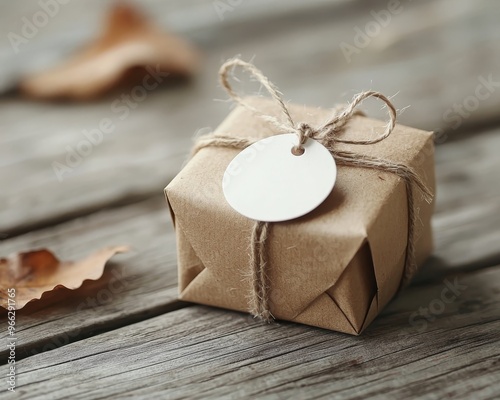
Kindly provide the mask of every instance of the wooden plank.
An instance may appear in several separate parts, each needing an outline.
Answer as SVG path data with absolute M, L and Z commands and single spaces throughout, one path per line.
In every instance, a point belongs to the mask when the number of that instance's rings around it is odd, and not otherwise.
M 458 269 L 475 269 L 500 263 L 500 177 L 498 173 L 500 166 L 497 150 L 500 146 L 500 137 L 498 128 L 480 132 L 473 132 L 467 137 L 438 147 L 436 151 L 437 205 L 433 223 L 436 250 L 433 257 L 416 280 L 420 280 L 436 276 Z
M 411 288 L 395 301 L 363 336 L 357 337 L 286 323 L 264 325 L 245 315 L 197 306 L 173 312 L 69 345 L 64 348 L 31 357 L 18 363 L 18 398 L 35 399 L 49 394 L 54 399 L 70 397 L 74 399 L 131 396 L 199 399 L 216 398 L 328 398 L 361 399 L 365 398 L 494 399 L 500 390 L 499 375 L 500 339 L 497 334 L 500 327 L 500 266 L 461 276 L 428 286 Z M 411 323 L 411 317 L 420 307 L 427 307 L 435 312 L 429 314 L 431 322 L 420 316 Z M 456 278 L 458 283 L 456 296 L 444 291 Z
M 54 295 L 42 301 L 28 304 L 24 309 L 17 311 L 17 330 L 21 339 L 17 350 L 19 359 L 72 342 L 104 330 L 108 330 L 172 310 L 182 306 L 176 301 L 177 289 L 175 238 L 168 210 L 163 196 L 126 207 L 104 211 L 55 227 L 26 235 L 0 243 L 0 255 L 34 248 L 49 247 L 62 259 L 76 260 L 106 245 L 129 244 L 133 247 L 130 253 L 117 256 L 107 266 L 103 277 L 97 281 L 88 281 L 79 289 L 72 292 L 68 290 L 57 290 Z M 0 362 L 5 364 L 7 351 L 6 347 L 0 346 Z M 6 331 L 2 330 L 2 340 L 7 340 Z M 6 323 L 3 312 L 0 321 Z
M 480 76 L 487 78 L 491 73 L 493 81 L 498 82 L 500 77 L 496 75 L 498 43 L 491 40 L 500 30 L 493 16 L 498 14 L 500 6 L 494 2 L 483 0 L 472 4 L 466 0 L 423 1 L 401 5 L 397 12 L 387 14 L 387 0 L 370 1 L 370 6 L 350 0 L 312 0 L 308 2 L 293 0 L 267 2 L 263 0 L 246 1 L 237 6 L 227 8 L 221 19 L 213 2 L 198 0 L 163 2 L 157 0 L 139 4 L 160 24 L 190 37 L 212 53 L 218 61 L 231 49 L 226 57 L 241 54 L 263 60 L 258 64 L 270 74 L 275 71 L 276 80 L 284 91 L 288 82 L 294 82 L 298 88 L 308 88 L 288 95 L 295 101 L 327 106 L 335 101 L 348 99 L 355 92 L 371 88 L 398 95 L 401 108 L 410 106 L 414 109 L 401 117 L 404 123 L 430 129 L 454 126 L 443 114 L 455 103 L 474 95 Z M 93 0 L 89 4 L 72 3 L 60 8 L 60 12 L 14 57 L 7 36 L 9 32 L 21 32 L 23 15 L 30 17 L 41 9 L 37 2 L 26 2 L 24 6 L 11 7 L 3 14 L 0 35 L 4 39 L 0 46 L 0 55 L 4 55 L 4 70 L 12 69 L 18 74 L 41 63 L 47 66 L 56 62 L 50 53 L 59 53 L 60 59 L 97 34 L 104 12 L 110 3 Z M 460 123 L 468 123 L 498 118 L 496 112 L 500 99 L 498 85 L 494 85 L 491 96 L 480 100 L 477 108 Z M 357 28 L 363 31 L 370 22 L 377 24 L 376 13 L 390 16 L 388 21 L 362 43 L 350 57 L 344 56 L 343 45 L 355 46 Z
M 412 107 L 401 115 L 401 122 L 423 128 L 453 127 L 443 118 L 446 110 L 474 93 L 480 76 L 487 77 L 495 71 L 495 44 L 484 39 L 500 28 L 490 17 L 498 12 L 499 3 L 482 1 L 472 4 L 467 1 L 454 2 L 450 9 L 456 10 L 445 20 L 437 18 L 432 25 L 415 36 L 409 27 L 398 41 L 400 26 L 418 26 L 422 15 L 450 4 L 449 0 L 437 2 L 414 2 L 379 35 L 350 64 L 343 60 L 340 43 L 353 41 L 353 26 L 364 26 L 373 16 L 366 9 L 362 11 L 356 6 L 332 7 L 326 12 L 319 0 L 311 9 L 318 6 L 317 17 L 299 12 L 284 18 L 278 17 L 286 5 L 276 6 L 262 27 L 258 16 L 263 15 L 263 3 L 253 11 L 254 18 L 238 25 L 244 8 L 236 8 L 222 27 L 214 21 L 203 25 L 203 47 L 207 49 L 204 68 L 196 82 L 186 87 L 148 93 L 147 97 L 118 112 L 115 108 L 124 106 L 120 93 L 100 102 L 76 105 L 40 104 L 7 97 L 0 101 L 0 178 L 6 190 L 0 194 L 0 233 L 14 235 L 92 212 L 101 208 L 147 197 L 160 191 L 179 169 L 195 133 L 204 127 L 215 127 L 227 113 L 228 105 L 212 102 L 213 98 L 226 98 L 216 83 L 217 70 L 223 59 L 239 54 L 248 59 L 255 57 L 255 61 L 284 92 L 286 98 L 296 102 L 328 107 L 337 102 L 349 100 L 352 94 L 363 89 L 376 89 L 388 94 L 400 92 L 394 100 L 399 108 Z M 95 130 L 108 117 L 115 125 L 113 132 L 103 135 L 103 140 L 73 166 L 66 159 L 86 138 L 82 132 Z M 494 91 L 469 117 L 459 120 L 463 126 L 495 117 L 500 103 L 500 91 Z M 53 162 L 61 162 L 72 170 L 59 181 L 53 167 Z M 185 20 L 193 19 L 204 7 L 190 5 L 183 11 Z M 434 29 L 441 24 L 456 31 L 463 39 L 459 43 L 444 30 Z M 161 4 L 154 2 L 151 9 L 161 16 Z M 80 6 L 68 6 L 72 13 L 81 12 Z M 415 50 L 410 57 L 407 51 L 410 45 Z M 437 41 L 443 42 L 443 48 L 434 46 Z M 475 49 L 470 53 L 464 53 L 464 48 Z M 433 67 L 444 64 L 443 69 Z M 413 74 L 409 80 L 407 70 Z M 379 108 L 371 104 L 370 110 Z
M 113 4 L 113 0 L 89 0 L 84 3 L 78 2 L 50 6 L 50 15 L 38 0 L 29 0 L 21 3 L 0 6 L 0 59 L 4 67 L 0 73 L 0 92 L 13 87 L 22 76 L 51 66 L 60 61 L 95 37 L 102 28 L 103 21 L 108 10 Z M 263 0 L 247 0 L 238 4 L 224 0 L 217 2 L 208 2 L 204 0 L 171 0 L 167 3 L 160 0 L 151 0 L 147 2 L 133 0 L 129 1 L 158 24 L 171 31 L 188 36 L 201 44 L 209 45 L 214 36 L 220 37 L 224 30 L 224 36 L 231 37 L 230 27 L 256 21 L 266 22 L 273 19 L 296 15 L 306 15 L 347 3 L 353 0 L 310 0 L 306 2 L 299 0 L 277 0 L 270 2 Z M 48 15 L 47 21 L 43 21 L 44 15 L 36 17 L 37 13 Z M 35 18 L 41 18 L 37 25 L 32 22 Z
M 103 206 L 123 204 L 158 193 L 181 164 L 185 152 L 189 146 L 191 133 L 201 127 L 200 121 L 191 119 L 192 114 L 206 107 L 214 92 L 212 82 L 221 58 L 215 55 L 208 61 L 212 71 L 205 71 L 198 84 L 185 90 L 175 89 L 170 93 L 154 92 L 123 122 L 117 120 L 118 127 L 115 135 L 96 148 L 68 180 L 59 185 L 50 167 L 51 162 L 65 156 L 64 146 L 77 144 L 82 137 L 80 129 L 93 129 L 102 118 L 117 116 L 108 109 L 113 99 L 94 104 L 65 108 L 66 115 L 60 115 L 60 105 L 42 105 L 9 99 L 3 101 L 2 136 L 5 140 L 0 148 L 3 166 L 2 179 L 15 193 L 5 190 L 0 215 L 2 231 L 19 233 L 25 230 L 98 210 Z M 441 271 L 446 273 L 446 268 L 492 265 L 498 259 L 497 174 L 487 172 L 497 170 L 497 161 L 490 150 L 497 146 L 496 142 L 477 145 L 475 137 L 454 149 L 460 155 L 460 148 L 467 149 L 467 160 L 479 167 L 465 170 L 466 164 L 453 175 L 454 169 L 448 168 L 444 179 L 449 186 L 438 194 L 446 196 L 439 202 L 436 228 Z M 38 349 L 49 343 L 35 338 L 47 337 L 51 340 L 81 327 L 81 332 L 72 341 L 99 331 L 84 318 L 96 314 L 90 313 L 66 319 L 57 327 L 57 317 L 78 308 L 78 301 L 64 311 L 59 304 L 45 313 L 48 322 L 38 331 L 34 328 L 32 337 L 21 350 Z M 132 321 L 142 312 L 156 313 L 172 306 L 169 302 L 150 309 L 146 307 L 128 313 L 129 304 L 113 304 L 113 314 L 102 322 L 103 330 Z M 286 88 L 296 78 L 293 71 L 306 70 L 310 60 L 299 60 L 287 76 L 279 73 L 276 55 L 271 53 L 273 46 L 268 45 L 263 54 L 269 56 L 266 66 Z M 64 233 L 68 226 L 64 225 L 52 231 L 25 236 L 18 241 L 6 241 L 4 249 L 22 249 L 40 241 L 53 246 L 50 236 L 61 228 Z M 324 90 L 305 82 L 292 88 L 299 99 L 325 92 Z M 214 127 L 223 116 L 227 109 L 216 104 L 205 112 Z M 68 245 L 67 256 L 73 258 L 79 256 L 66 239 L 58 244 L 63 250 Z M 119 237 L 124 225 L 114 224 L 108 233 L 109 237 Z M 81 254 L 89 252 L 94 241 L 86 239 L 81 242 Z M 278 44 L 286 39 L 285 30 L 274 36 L 273 44 Z M 239 43 L 223 49 L 225 56 L 234 55 Z M 32 325 L 38 325 L 40 320 L 34 317 L 26 321 L 27 334 Z M 164 258 L 172 264 L 168 274 L 174 275 L 174 256 L 169 256 Z M 101 221 L 92 219 L 91 229 L 108 220 L 105 215 Z M 325 49 L 323 43 L 321 48 L 310 51 L 318 58 Z M 126 222 L 129 208 L 118 211 Z M 26 162 L 32 158 L 34 144 L 38 153 L 35 161 Z M 245 44 L 251 49 L 257 40 L 257 36 Z M 127 179 L 117 179 L 117 170 L 121 172 Z M 292 57 L 291 46 L 286 48 L 287 57 Z M 172 110 L 164 118 L 164 106 Z M 87 291 L 80 293 L 81 302 L 86 298 Z M 460 180 L 460 173 L 468 177 L 465 183 Z M 67 341 L 63 338 L 55 343 L 62 346 Z M 95 288 L 89 287 L 88 293 L 95 295 Z M 68 131 L 67 126 L 74 123 L 74 130 Z M 448 160 L 461 160 L 451 154 Z M 180 138 L 179 131 L 190 132 Z M 331 103 L 325 94 L 324 105 Z M 184 107 L 184 111 L 178 112 L 179 103 Z M 468 199 L 456 205 L 460 197 Z M 128 291 L 122 295 L 135 298 Z M 157 271 L 161 271 L 162 265 L 156 264 Z M 144 296 L 140 294 L 136 297 L 140 302 Z M 201 99 L 192 99 L 201 93 Z M 486 134 L 494 138 L 495 132 Z M 438 150 L 438 176 L 440 166 Z M 105 315 L 109 310 L 100 309 Z M 331 72 L 325 69 L 325 77 Z
M 63 305 L 54 300 L 39 309 L 35 306 L 20 315 L 19 324 L 25 335 L 18 352 L 21 357 L 29 356 L 35 351 L 52 348 L 94 334 L 100 330 L 109 330 L 137 319 L 145 318 L 179 305 L 174 301 L 176 294 L 176 261 L 174 237 L 167 208 L 162 196 L 150 200 L 110 210 L 104 210 L 83 218 L 0 242 L 0 255 L 45 246 L 55 250 L 62 258 L 76 259 L 99 247 L 111 244 L 132 243 L 137 253 L 117 257 L 115 267 L 131 285 L 124 290 L 96 307 L 88 306 L 83 310 L 75 311 L 87 297 L 96 298 L 100 290 L 107 290 L 111 278 L 87 285 L 81 290 L 65 299 Z M 416 278 L 417 283 L 440 280 L 442 276 L 453 272 L 476 269 L 497 264 L 500 260 L 499 248 L 500 204 L 500 177 L 495 172 L 500 166 L 495 151 L 500 145 L 500 137 L 496 129 L 441 145 L 436 153 L 438 186 L 437 211 L 434 220 L 436 247 L 434 255 Z

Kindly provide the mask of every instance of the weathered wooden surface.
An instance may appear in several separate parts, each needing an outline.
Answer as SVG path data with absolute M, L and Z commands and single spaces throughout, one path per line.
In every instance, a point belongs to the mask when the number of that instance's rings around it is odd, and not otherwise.
M 85 283 L 83 287 L 70 294 L 65 290 L 58 291 L 48 301 L 31 303 L 17 313 L 17 322 L 20 334 L 24 338 L 17 348 L 19 359 L 42 351 L 46 351 L 104 330 L 108 330 L 172 310 L 182 306 L 177 300 L 177 277 L 174 233 L 164 198 L 158 197 L 134 205 L 100 212 L 62 225 L 31 233 L 0 244 L 0 255 L 25 249 L 49 247 L 62 259 L 78 259 L 106 244 L 131 244 L 132 252 L 114 257 L 101 280 Z M 2 347 L 0 351 L 0 363 L 4 364 L 8 350 Z M 7 341 L 6 332 L 2 332 L 2 340 Z
M 437 205 L 433 222 L 436 250 L 433 258 L 428 264 L 419 278 L 423 278 L 430 269 L 445 272 L 451 268 L 471 269 L 494 265 L 500 262 L 500 177 L 498 173 L 500 165 L 497 153 L 500 146 L 500 129 L 483 130 L 470 130 L 468 137 L 438 147 L 436 151 Z
M 69 7 L 61 5 L 45 25 L 40 27 L 35 26 L 33 35 L 23 27 L 33 21 L 33 16 L 38 12 L 43 10 L 37 0 L 27 0 L 15 6 L 0 3 L 0 14 L 4 16 L 0 30 L 0 57 L 8 61 L 0 73 L 0 90 L 7 90 L 15 86 L 16 81 L 27 73 L 46 68 L 63 59 L 77 48 L 92 40 L 100 29 L 107 9 L 113 4 L 114 0 L 103 0 L 73 1 Z M 167 2 L 160 0 L 149 1 L 145 4 L 139 0 L 130 0 L 129 3 L 137 5 L 158 24 L 169 30 L 188 36 L 205 47 L 210 47 L 236 40 L 240 41 L 245 32 L 239 27 L 244 24 L 251 25 L 257 20 L 264 22 L 274 21 L 278 18 L 302 15 L 309 13 L 317 14 L 318 10 L 331 9 L 332 5 L 352 3 L 352 0 L 310 0 L 306 3 L 300 0 L 256 1 L 232 2 L 219 2 L 223 7 L 216 7 L 216 2 L 208 2 L 204 0 L 171 0 Z M 21 36 L 28 40 L 11 39 L 10 33 Z M 28 18 L 28 23 L 22 18 Z M 61 36 L 62 31 L 67 34 Z
M 165 201 L 161 195 L 135 204 L 98 212 L 87 217 L 33 232 L 0 243 L 0 255 L 40 247 L 49 247 L 63 258 L 78 258 L 103 244 L 133 244 L 132 254 L 117 256 L 114 268 L 105 279 L 86 285 L 62 305 L 55 298 L 41 309 L 35 303 L 19 314 L 19 323 L 27 336 L 19 348 L 19 355 L 23 357 L 69 343 L 87 336 L 157 314 L 180 306 L 175 300 L 177 290 L 175 240 Z M 500 195 L 500 178 L 492 172 L 500 168 L 500 162 L 495 156 L 500 137 L 497 131 L 486 131 L 438 148 L 436 157 L 439 193 L 434 224 L 436 236 L 436 252 L 417 277 L 415 282 L 434 281 L 451 272 L 472 270 L 500 262 L 500 229 L 499 199 Z M 7 350 L 0 349 L 0 361 Z M 473 162 L 478 159 L 484 162 Z
M 500 103 L 500 90 L 493 88 L 487 99 L 479 101 L 477 109 L 453 123 L 443 116 L 449 109 L 474 94 L 480 76 L 500 82 L 496 47 L 499 42 L 486 39 L 500 28 L 491 15 L 499 15 L 500 3 L 487 1 L 473 2 L 441 1 L 439 7 L 450 6 L 454 11 L 446 18 L 446 29 L 440 30 L 431 25 L 412 34 L 411 26 L 417 30 L 423 14 L 439 25 L 441 21 L 432 2 L 417 2 L 392 18 L 390 23 L 348 64 L 340 48 L 341 42 L 354 43 L 354 26 L 363 27 L 374 18 L 369 12 L 382 10 L 387 3 L 374 3 L 373 10 L 363 9 L 356 1 L 325 9 L 325 2 L 317 1 L 309 6 L 311 17 L 304 19 L 302 6 L 294 2 L 297 12 L 283 19 L 276 16 L 290 6 L 278 1 L 267 15 L 258 1 L 251 7 L 251 2 L 226 13 L 221 25 L 211 3 L 203 5 L 198 1 L 173 3 L 172 8 L 183 21 L 209 20 L 199 32 L 204 39 L 200 44 L 206 49 L 203 72 L 193 84 L 168 91 L 153 91 L 144 99 L 121 111 L 116 108 L 125 106 L 120 97 L 131 93 L 119 93 L 97 103 L 64 106 L 63 114 L 60 104 L 42 104 L 9 98 L 0 100 L 0 129 L 3 135 L 0 150 L 0 171 L 16 184 L 15 189 L 0 192 L 0 233 L 14 235 L 51 223 L 59 222 L 109 206 L 158 193 L 181 166 L 193 137 L 200 129 L 215 127 L 228 111 L 229 105 L 212 100 L 227 98 L 215 81 L 221 60 L 238 54 L 257 63 L 292 101 L 326 107 L 348 100 L 360 90 L 373 89 L 395 96 L 397 108 L 411 107 L 399 116 L 402 123 L 430 130 L 446 127 L 451 138 L 458 122 L 458 129 L 474 123 L 497 120 Z M 94 131 L 106 117 L 113 122 L 115 130 L 104 135 L 102 143 L 92 146 L 91 153 L 72 165 L 66 159 L 85 138 L 83 131 Z M 63 24 L 64 17 L 73 22 L 75 12 L 79 21 L 73 30 L 95 30 L 104 6 L 85 9 L 96 18 L 89 26 L 80 5 L 73 7 L 68 4 L 55 19 Z M 7 40 L 7 33 L 21 30 L 19 19 L 11 18 L 3 27 L 3 51 L 7 65 L 22 70 Z M 34 46 L 45 34 L 48 40 L 55 37 L 74 45 L 71 34 L 60 35 L 60 25 L 48 25 L 25 46 Z M 53 162 L 59 162 L 70 167 L 71 171 L 63 174 L 61 182 L 54 171 Z M 169 14 L 160 12 L 162 3 L 152 2 L 150 12 L 155 15 Z M 374 115 L 384 116 L 374 103 L 367 105 Z M 454 30 L 464 39 L 457 43 L 447 31 Z M 398 31 L 403 26 L 407 26 L 405 35 L 398 37 Z M 39 58 L 26 50 L 23 57 Z M 252 13 L 245 20 L 246 10 L 256 9 Z M 128 179 L 116 179 L 117 171 Z M 254 14 L 268 16 L 261 21 Z M 314 4 L 321 8 L 314 14 Z
M 64 259 L 77 259 L 106 244 L 132 244 L 133 252 L 114 258 L 100 281 L 88 282 L 73 294 L 63 290 L 18 312 L 18 391 L 21 398 L 92 398 L 156 396 L 176 398 L 305 398 L 494 398 L 500 391 L 496 377 L 499 373 L 500 178 L 498 109 L 500 94 L 495 84 L 488 98 L 478 101 L 476 108 L 458 122 L 448 110 L 473 95 L 482 78 L 500 82 L 498 51 L 500 5 L 491 1 L 454 0 L 402 2 L 403 9 L 348 63 L 339 47 L 342 42 L 353 44 L 356 27 L 364 28 L 388 3 L 345 0 L 245 1 L 219 18 L 213 3 L 198 0 L 152 1 L 140 3 L 157 22 L 191 38 L 205 50 L 204 69 L 191 85 L 153 91 L 124 114 L 111 108 L 124 92 L 93 103 L 77 104 L 37 103 L 11 95 L 0 99 L 0 254 L 48 246 Z M 411 288 L 394 301 L 360 338 L 287 323 L 263 326 L 245 315 L 177 302 L 175 240 L 161 190 L 181 167 L 196 132 L 216 126 L 228 111 L 229 105 L 211 100 L 226 98 L 214 79 L 221 61 L 236 54 L 255 61 L 292 101 L 327 107 L 336 102 L 349 100 L 359 89 L 377 89 L 395 97 L 398 108 L 410 107 L 401 114 L 400 122 L 426 129 L 446 128 L 437 137 L 439 145 L 436 152 L 438 192 L 434 225 L 436 249 Z M 6 34 L 20 31 L 24 15 L 29 18 L 41 8 L 36 0 L 0 6 L 0 90 L 10 88 L 23 73 L 55 63 L 96 34 L 108 1 L 69 2 L 18 54 L 13 54 Z M 83 138 L 82 130 L 94 130 L 104 118 L 112 119 L 116 128 L 59 182 L 51 164 L 55 161 L 65 162 L 69 146 L 74 149 Z M 453 283 L 458 272 L 458 285 L 467 287 L 448 303 L 439 302 L 444 289 Z M 419 308 L 432 307 L 438 311 L 426 323 Z M 5 368 L 7 348 L 0 345 L 0 368 Z M 370 115 L 383 117 L 375 104 L 366 104 Z
M 428 323 L 421 316 L 412 326 L 408 319 L 419 308 L 440 300 L 445 283 L 410 289 L 383 314 L 361 338 L 287 323 L 264 325 L 256 322 L 246 315 L 196 306 L 173 312 L 21 361 L 19 383 L 22 388 L 20 398 L 35 399 L 49 393 L 52 399 L 71 398 L 138 396 L 199 399 L 214 398 L 346 398 L 353 399 L 376 398 L 407 398 L 414 397 L 468 399 L 494 399 L 500 390 L 499 375 L 500 340 L 497 334 L 500 327 L 500 267 L 458 277 L 460 294 Z

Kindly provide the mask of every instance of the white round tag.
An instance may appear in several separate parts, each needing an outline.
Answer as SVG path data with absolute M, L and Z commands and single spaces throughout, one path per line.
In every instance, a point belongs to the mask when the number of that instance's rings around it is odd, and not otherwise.
M 332 190 L 336 179 L 336 166 L 333 156 L 322 144 L 310 138 L 305 142 L 303 155 L 294 155 L 291 150 L 297 143 L 298 139 L 296 134 L 291 133 L 273 136 L 260 140 L 240 152 L 231 162 L 224 173 L 222 185 L 225 197 L 229 204 L 239 213 L 251 219 L 268 222 L 274 222 L 290 220 L 304 215 L 313 210 L 323 202 Z

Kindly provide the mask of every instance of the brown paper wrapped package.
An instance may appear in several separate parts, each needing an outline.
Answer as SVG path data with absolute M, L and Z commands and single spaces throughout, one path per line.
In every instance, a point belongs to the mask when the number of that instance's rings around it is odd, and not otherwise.
M 404 182 L 394 174 L 371 169 L 339 166 L 336 184 L 330 196 L 314 211 L 298 219 L 272 224 L 268 247 L 269 263 L 267 268 L 270 284 L 270 307 L 273 317 L 356 335 L 361 333 L 398 291 L 403 273 L 407 241 L 408 215 L 406 192 Z M 225 200 L 222 190 L 222 177 L 227 166 L 240 150 L 209 146 L 198 152 L 165 190 L 177 235 L 180 300 L 247 312 L 251 286 L 249 263 L 250 235 L 254 222 L 234 211 Z M 338 144 L 338 148 L 403 163 L 414 169 L 434 194 L 435 183 L 432 133 L 398 125 L 388 138 L 374 145 L 356 145 Z M 263 120 L 244 108 L 238 106 L 213 133 L 235 137 L 260 138 L 279 133 Z M 415 200 L 419 215 L 416 231 L 416 260 L 420 265 L 433 250 L 430 222 L 433 206 L 422 200 L 419 190 L 415 190 Z M 383 128 L 383 122 L 355 115 L 341 134 L 342 138 L 358 139 L 371 137 Z M 332 112 L 328 110 L 289 105 L 293 119 L 319 126 Z M 264 114 L 279 116 L 279 111 L 271 101 L 258 98 L 249 101 Z

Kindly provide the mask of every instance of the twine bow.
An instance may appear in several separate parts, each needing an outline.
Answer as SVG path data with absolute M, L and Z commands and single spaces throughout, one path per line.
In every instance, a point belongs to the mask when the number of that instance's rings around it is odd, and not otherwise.
M 368 145 L 377 143 L 387 138 L 392 132 L 396 123 L 396 109 L 387 97 L 377 91 L 368 91 L 357 94 L 349 104 L 334 107 L 332 116 L 321 127 L 314 127 L 305 122 L 295 123 L 278 90 L 261 71 L 251 64 L 238 59 L 232 59 L 223 64 L 219 72 L 220 82 L 233 100 L 284 133 L 296 132 L 298 139 L 297 145 L 291 150 L 297 155 L 303 154 L 303 146 L 308 139 L 314 139 L 323 144 L 332 154 L 338 165 L 374 169 L 395 174 L 405 182 L 408 207 L 408 228 L 405 266 L 401 283 L 401 288 L 410 281 L 417 269 L 415 261 L 415 228 L 417 221 L 417 213 L 414 197 L 414 186 L 420 191 L 425 201 L 432 202 L 432 194 L 417 174 L 406 165 L 370 156 L 337 149 L 336 142 L 355 145 Z M 250 312 L 256 317 L 269 321 L 274 319 L 269 307 L 270 284 L 266 272 L 268 262 L 266 249 L 270 228 L 270 222 L 255 221 L 251 236 L 251 244 L 250 265 L 252 273 L 252 291 L 250 301 Z M 339 138 L 338 134 L 354 115 L 364 115 L 355 108 L 368 97 L 374 97 L 385 103 L 389 116 L 389 121 L 382 134 L 372 139 L 362 140 L 351 140 Z M 228 80 L 229 71 L 238 66 L 249 72 L 270 94 L 273 99 L 279 104 L 281 112 L 285 118 L 284 122 L 273 116 L 264 114 L 248 103 L 234 91 Z M 199 138 L 194 146 L 193 155 L 202 148 L 215 146 L 239 149 L 244 149 L 257 140 L 210 134 Z

